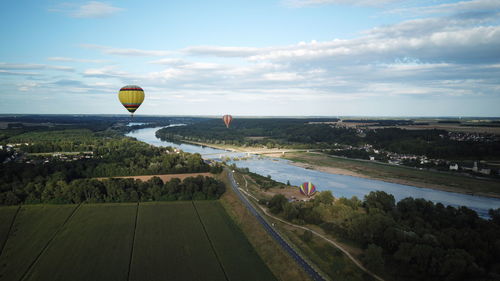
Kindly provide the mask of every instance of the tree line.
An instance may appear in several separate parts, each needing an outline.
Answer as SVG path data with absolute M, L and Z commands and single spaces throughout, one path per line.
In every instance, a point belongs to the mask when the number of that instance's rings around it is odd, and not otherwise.
M 39 156 L 25 155 L 19 160 L 4 163 L 0 163 L 0 192 L 3 202 L 24 202 L 35 191 L 35 198 L 41 199 L 41 195 L 46 187 L 58 182 L 70 183 L 77 179 L 120 176 L 204 172 L 220 173 L 223 168 L 219 165 L 209 165 L 205 163 L 199 154 L 193 154 L 176 151 L 169 147 L 155 147 L 139 141 L 112 133 L 100 132 L 94 132 L 86 130 L 71 130 L 67 132 L 63 131 L 42 131 L 30 132 L 29 135 L 34 144 L 29 146 L 22 146 L 16 149 L 23 153 L 30 150 L 32 146 L 36 146 L 44 150 L 50 150 L 54 147 L 54 143 L 63 142 L 73 147 L 83 143 L 93 145 L 89 148 L 92 153 L 90 158 L 86 158 L 69 161 L 48 155 Z M 66 135 L 70 136 L 65 140 Z
M 331 192 L 323 191 L 308 202 L 290 202 L 282 195 L 276 195 L 266 203 L 271 211 L 294 223 L 319 225 L 327 232 L 359 244 L 364 250 L 363 261 L 368 268 L 383 275 L 387 274 L 398 280 L 500 280 L 500 209 L 490 210 L 491 220 L 480 219 L 475 211 L 465 207 L 456 208 L 422 199 L 406 198 L 396 203 L 393 196 L 381 191 L 370 192 L 363 200 L 356 198 L 334 198 Z
M 49 182 L 45 184 L 41 184 L 32 182 L 28 183 L 25 189 L 27 193 L 25 197 L 20 198 L 11 191 L 0 193 L 0 205 L 14 205 L 22 203 L 27 204 L 47 203 L 52 204 L 75 204 L 84 202 L 89 203 L 116 202 L 161 201 L 190 200 L 203 200 L 218 199 L 225 191 L 225 187 L 224 183 L 211 177 L 196 176 L 186 178 L 182 181 L 176 177 L 165 183 L 158 177 L 152 177 L 149 181 L 144 181 L 131 179 L 115 178 L 103 180 L 93 179 L 78 179 L 68 182 L 62 180 Z

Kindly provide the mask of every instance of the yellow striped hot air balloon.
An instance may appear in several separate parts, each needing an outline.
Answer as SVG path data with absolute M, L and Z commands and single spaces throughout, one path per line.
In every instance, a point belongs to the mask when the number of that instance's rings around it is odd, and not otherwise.
M 133 115 L 133 114 L 142 103 L 144 100 L 145 94 L 144 96 L 144 91 L 141 87 L 134 85 L 129 85 L 122 87 L 119 92 L 119 99 L 123 106 Z

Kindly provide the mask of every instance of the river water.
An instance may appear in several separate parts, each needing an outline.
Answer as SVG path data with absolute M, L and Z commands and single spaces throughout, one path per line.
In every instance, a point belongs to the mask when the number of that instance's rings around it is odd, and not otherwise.
M 241 168 L 249 168 L 250 171 L 264 176 L 270 175 L 274 180 L 285 183 L 288 181 L 293 185 L 297 186 L 306 181 L 312 181 L 319 191 L 330 190 L 335 197 L 349 197 L 356 196 L 361 199 L 371 191 L 380 190 L 384 191 L 393 195 L 397 201 L 407 197 L 422 198 L 454 207 L 461 206 L 466 206 L 474 210 L 482 217 L 488 217 L 488 209 L 492 209 L 500 208 L 500 199 L 480 196 L 475 196 L 451 192 L 442 191 L 426 188 L 420 188 L 412 186 L 392 183 L 382 181 L 343 175 L 332 174 L 303 168 L 292 165 L 289 160 L 265 157 L 259 157 L 255 156 L 245 160 L 231 160 L 230 163 L 234 163 Z M 229 152 L 224 150 L 201 146 L 183 143 L 175 143 L 166 141 L 162 141 L 155 136 L 155 132 L 162 127 L 141 129 L 130 132 L 127 136 L 133 137 L 141 141 L 157 146 L 170 146 L 178 148 L 186 152 L 201 154 L 204 159 L 218 159 L 222 156 L 224 157 L 239 158 L 247 155 L 243 153 Z

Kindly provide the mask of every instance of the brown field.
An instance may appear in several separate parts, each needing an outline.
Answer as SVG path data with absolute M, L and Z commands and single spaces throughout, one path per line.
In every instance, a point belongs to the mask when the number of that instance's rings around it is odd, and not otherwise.
M 149 175 L 137 176 L 129 176 L 111 177 L 107 177 L 97 178 L 98 180 L 102 180 L 112 178 L 128 178 L 137 179 L 142 181 L 146 181 L 152 178 L 153 177 L 158 177 L 164 182 L 170 181 L 170 180 L 174 178 L 178 178 L 182 180 L 188 177 L 195 177 L 200 175 L 202 176 L 213 177 L 214 175 L 208 172 L 203 172 L 205 173 L 193 173 L 173 174 Z

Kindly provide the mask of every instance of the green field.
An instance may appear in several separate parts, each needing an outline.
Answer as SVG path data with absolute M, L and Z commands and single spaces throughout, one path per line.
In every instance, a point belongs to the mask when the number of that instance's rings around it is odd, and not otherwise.
M 229 280 L 246 280 L 250 281 L 255 280 L 275 280 L 274 276 L 267 268 L 255 252 L 254 248 L 250 244 L 241 231 L 229 217 L 220 204 L 215 204 L 210 201 L 198 201 L 194 203 L 214 247 L 218 257 L 223 265 Z
M 131 280 L 225 280 L 224 274 L 204 232 L 191 202 L 185 200 L 184 202 L 162 203 L 149 203 L 140 205 L 133 259 L 132 258 Z
M 0 259 L 0 280 L 19 280 L 27 271 L 59 229 L 76 207 L 75 205 L 34 205 L 30 206 L 24 206 L 20 209 L 6 243 Z
M 25 205 L 20 208 L 0 259 L 0 280 L 12 281 L 27 280 L 215 280 L 276 280 L 267 267 L 253 249 L 241 231 L 228 216 L 218 201 L 196 202 L 196 207 L 191 201 L 177 202 L 127 203 L 68 205 Z M 0 207 L 0 234 L 7 232 L 17 207 Z
M 12 224 L 12 221 L 17 212 L 18 208 L 17 206 L 4 206 L 0 207 L 0 255 L 2 251 Z
M 71 219 L 58 234 L 47 250 L 43 254 L 30 272 L 27 280 L 116 280 L 126 280 L 128 271 L 137 204 L 102 204 L 82 205 Z

